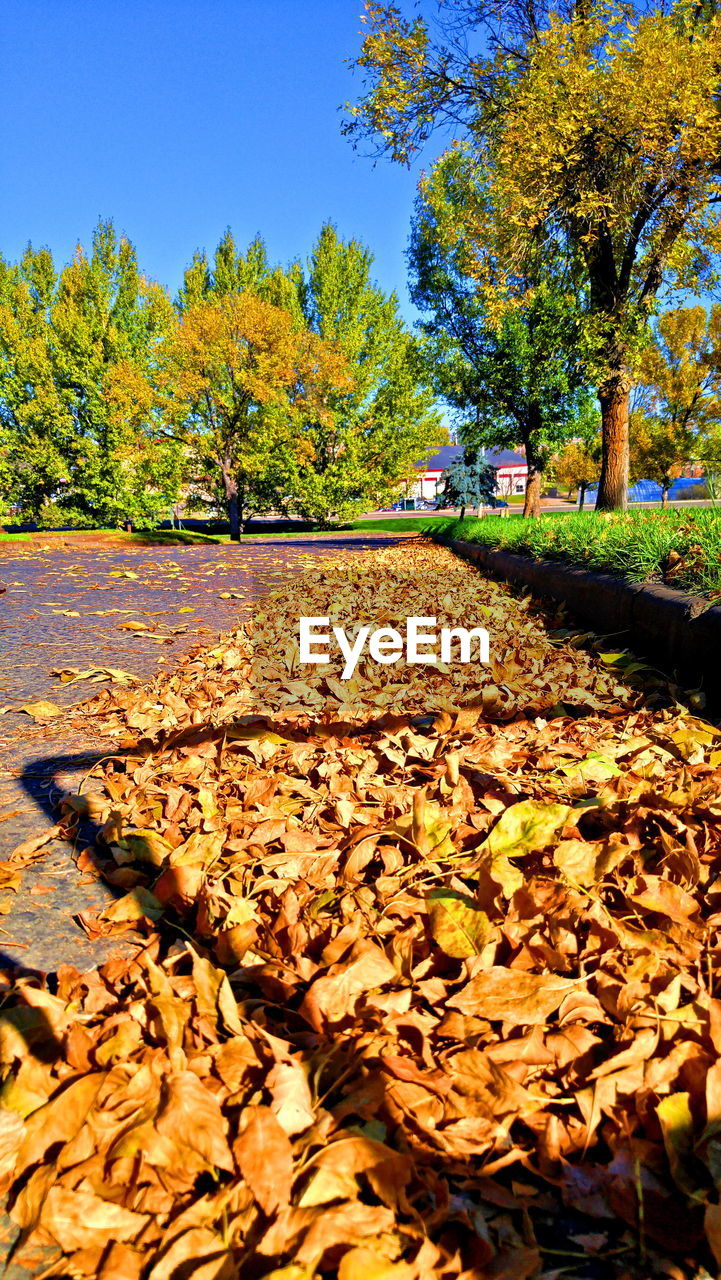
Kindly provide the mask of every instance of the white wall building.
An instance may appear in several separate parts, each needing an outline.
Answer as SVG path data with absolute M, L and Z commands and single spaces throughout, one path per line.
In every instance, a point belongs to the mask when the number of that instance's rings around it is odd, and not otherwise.
M 416 463 L 416 480 L 410 489 L 409 496 L 434 501 L 443 490 L 442 475 L 457 459 L 463 457 L 463 447 L 459 445 L 445 445 L 426 462 Z M 497 475 L 496 493 L 499 498 L 507 498 L 512 495 L 525 493 L 528 470 L 527 461 L 521 454 L 511 450 L 499 450 L 487 449 L 483 451 L 485 460 L 496 469 Z

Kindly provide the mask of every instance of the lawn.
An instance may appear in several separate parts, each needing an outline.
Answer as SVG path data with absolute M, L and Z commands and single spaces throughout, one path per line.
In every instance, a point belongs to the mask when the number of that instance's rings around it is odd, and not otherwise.
M 721 599 L 721 511 L 716 510 L 672 511 L 645 510 L 614 514 L 564 513 L 529 521 L 513 515 L 506 520 L 467 518 L 462 521 L 447 517 L 435 522 L 435 529 L 445 535 L 520 553 L 556 560 L 621 575 L 634 581 L 662 581 L 673 587 L 714 599 Z
M 251 532 L 242 534 L 242 542 L 261 538 L 288 539 L 303 537 L 313 534 L 354 531 L 385 532 L 405 532 L 422 533 L 427 532 L 440 523 L 447 521 L 448 517 L 435 516 L 424 513 L 414 515 L 373 519 L 360 519 L 335 524 L 328 528 L 306 526 L 296 529 L 278 531 L 256 528 Z M 129 535 L 135 539 L 148 542 L 191 543 L 200 542 L 225 543 L 230 541 L 228 533 L 218 533 L 210 535 L 192 531 L 157 530 Z
M 81 537 L 104 539 L 110 536 L 117 540 L 150 545 L 165 545 L 221 544 L 230 542 L 229 534 L 220 532 L 206 533 L 196 530 L 172 529 L 138 530 L 128 533 L 119 529 L 39 530 L 33 532 L 9 533 L 0 530 L 0 541 L 36 540 L 43 541 Z M 302 526 L 296 529 L 278 530 L 258 528 L 242 535 L 242 542 L 271 538 L 276 539 L 292 539 L 306 537 L 310 534 L 345 532 L 352 530 L 418 532 L 424 532 L 446 518 L 419 513 L 415 516 L 381 519 L 361 519 L 344 523 L 340 522 L 328 528 Z

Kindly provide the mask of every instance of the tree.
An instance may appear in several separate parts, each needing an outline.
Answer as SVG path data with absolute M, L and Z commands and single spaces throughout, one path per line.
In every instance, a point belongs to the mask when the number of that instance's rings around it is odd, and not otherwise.
M 0 491 L 7 505 L 16 507 L 24 517 L 37 520 L 70 477 L 69 461 L 74 434 L 72 414 L 55 376 L 53 332 L 51 318 L 57 283 L 57 278 L 50 251 L 28 248 L 19 264 L 12 265 L 0 260 Z
M 570 429 L 571 437 L 560 453 L 553 459 L 552 470 L 558 482 L 569 487 L 569 493 L 576 486 L 579 491 L 579 510 L 583 509 L 587 487 L 598 479 L 601 453 L 600 415 L 589 394 L 580 401 L 576 418 Z
M 477 448 L 488 445 L 512 448 L 523 445 L 529 470 L 523 516 L 539 515 L 543 473 L 553 453 L 567 438 L 585 388 L 585 372 L 579 353 L 579 310 L 575 290 L 562 261 L 548 246 L 539 245 L 535 260 L 526 259 L 525 274 L 516 280 L 516 305 L 494 317 L 469 270 L 468 241 L 458 233 L 459 218 L 470 205 L 483 206 L 488 198 L 473 160 L 465 151 L 455 148 L 443 156 L 424 183 L 417 205 L 410 247 L 411 297 L 424 316 L 423 325 L 428 339 L 430 362 L 437 391 L 457 410 L 460 437 Z M 489 280 L 509 276 L 500 245 L 486 244 L 484 266 Z
M 697 288 L 712 268 L 719 234 L 721 111 L 721 25 L 714 5 L 677 2 L 664 9 L 587 0 L 559 10 L 548 0 L 511 0 L 501 8 L 463 0 L 447 0 L 437 28 L 419 15 L 408 21 L 395 4 L 368 3 L 367 30 L 357 65 L 365 76 L 365 93 L 345 124 L 355 139 L 372 138 L 396 159 L 407 162 L 439 124 L 464 132 L 486 172 L 495 210 L 506 229 L 509 261 L 523 260 L 534 236 L 561 238 L 583 264 L 587 288 L 586 338 L 602 412 L 603 453 L 597 506 L 601 509 L 624 507 L 627 496 L 629 396 L 649 316 L 663 281 Z M 468 237 L 482 243 L 486 232 L 475 207 L 467 208 Z
M 702 463 L 704 467 L 706 485 L 711 499 L 714 506 L 721 498 L 721 422 L 714 424 L 709 424 L 699 445 L 699 451 L 696 456 L 696 460 Z
M 387 294 L 371 279 L 372 254 L 356 240 L 342 241 L 331 223 L 322 228 L 300 285 L 303 311 L 309 330 L 342 353 L 352 374 L 352 385 L 334 392 L 326 404 L 327 413 L 306 422 L 304 429 L 305 450 L 288 483 L 292 507 L 305 516 L 326 524 L 331 515 L 347 516 L 370 500 L 379 503 L 412 475 L 415 462 L 448 436 L 440 424 L 419 346 L 402 321 L 395 294 Z
M 668 492 L 674 480 L 682 474 L 683 465 L 688 461 L 691 438 L 690 433 L 681 425 L 670 420 L 634 412 L 631 416 L 631 442 L 630 463 L 631 475 L 634 480 L 647 479 L 655 481 L 662 486 L 662 507 L 668 506 Z
M 229 518 L 231 538 L 238 540 L 251 513 L 270 508 L 303 446 L 299 422 L 322 420 L 329 411 L 326 404 L 335 393 L 348 391 L 353 382 L 345 360 L 335 348 L 304 329 L 298 329 L 290 313 L 248 292 L 191 303 L 163 347 L 158 401 L 170 436 L 186 446 L 202 470 L 217 474 Z
M 483 454 L 466 449 L 463 456 L 455 460 L 442 476 L 444 486 L 443 493 L 446 505 L 461 508 L 461 519 L 464 519 L 466 507 L 476 507 L 480 509 L 483 505 L 496 506 L 496 470 L 485 461 Z
M 561 453 L 554 461 L 554 473 L 559 482 L 571 490 L 577 487 L 579 491 L 579 510 L 583 509 L 587 487 L 597 479 L 598 474 L 599 460 L 583 441 L 571 440 L 565 446 Z
M 168 508 L 179 488 L 183 465 L 182 453 L 162 436 L 153 418 L 132 410 L 127 390 L 156 376 L 163 341 L 176 323 L 167 291 L 140 275 L 135 248 L 126 237 L 118 237 L 111 222 L 100 222 L 95 231 L 89 257 L 79 247 L 72 262 L 61 272 L 51 318 L 53 331 L 55 378 L 74 419 L 69 486 L 61 502 L 92 524 L 154 523 Z
M 640 361 L 637 406 L 668 422 L 675 428 L 689 432 L 695 437 L 702 436 L 708 426 L 721 421 L 721 305 L 713 305 L 709 312 L 702 305 L 665 312 L 658 318 L 652 341 L 643 353 Z
M 200 301 L 235 297 L 244 292 L 287 311 L 299 332 L 302 328 L 343 355 L 351 376 L 328 392 L 320 415 L 314 409 L 307 418 L 297 413 L 294 420 L 298 435 L 296 447 L 274 448 L 274 506 L 327 526 L 334 517 L 345 517 L 369 501 L 380 501 L 412 474 L 414 462 L 443 438 L 418 345 L 401 320 L 395 295 L 387 294 L 371 280 L 372 254 L 356 240 L 342 241 L 331 224 L 323 226 L 305 269 L 296 261 L 286 269 L 271 267 L 263 240 L 256 238 L 242 254 L 228 231 L 220 242 L 210 263 L 205 254 L 197 253 L 186 274 L 178 302 L 181 313 Z
M 715 305 L 708 311 L 701 305 L 667 311 L 658 318 L 652 341 L 641 356 L 635 409 L 631 417 L 631 469 L 634 477 L 656 480 L 662 487 L 662 502 L 666 505 L 669 486 L 682 472 L 683 466 L 695 459 L 710 463 L 715 453 L 715 438 L 721 425 L 721 306 Z
M 107 222 L 96 227 L 90 257 L 78 248 L 72 261 L 57 274 L 49 251 L 28 249 L 18 266 L 0 265 L 0 450 L 4 457 L 6 496 L 27 516 L 41 523 L 118 524 L 128 520 L 152 523 L 167 507 L 178 488 L 183 461 L 178 451 L 160 437 L 154 423 L 131 411 L 119 388 L 147 378 L 155 366 L 162 337 L 174 323 L 172 306 L 165 291 L 140 276 L 134 247 Z
M 286 271 L 277 266 L 271 268 L 265 243 L 259 235 L 253 238 L 244 254 L 237 247 L 229 228 L 216 247 L 211 265 L 204 250 L 196 252 L 190 266 L 185 271 L 183 284 L 177 299 L 178 310 L 182 313 L 198 302 L 218 299 L 248 293 L 264 301 L 280 307 L 292 314 L 299 326 L 303 323 L 302 297 L 303 287 L 301 265 L 294 261 Z

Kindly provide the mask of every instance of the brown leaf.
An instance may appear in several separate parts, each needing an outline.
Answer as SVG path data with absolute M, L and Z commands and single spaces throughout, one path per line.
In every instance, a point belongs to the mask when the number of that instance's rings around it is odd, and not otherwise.
M 148 1222 L 148 1215 L 132 1212 L 83 1188 L 74 1190 L 56 1185 L 50 1188 L 43 1204 L 40 1218 L 41 1224 L 63 1250 L 70 1251 L 117 1240 L 126 1241 L 135 1239 Z
M 510 1021 L 517 1025 L 532 1025 L 546 1022 L 551 1014 L 559 1007 L 564 997 L 578 986 L 577 980 L 565 979 L 552 974 L 534 974 L 496 966 L 482 972 L 446 1001 L 449 1007 L 459 1009 L 461 1013 L 486 1018 L 490 1021 Z
M 233 1145 L 233 1151 L 242 1174 L 264 1212 L 269 1215 L 289 1204 L 293 1175 L 293 1151 L 288 1136 L 273 1112 L 267 1107 L 255 1106 L 244 1113 L 244 1128 Z
M 26 1122 L 24 1136 L 17 1156 L 17 1172 L 22 1172 L 30 1168 L 44 1157 L 46 1152 L 56 1144 L 68 1142 L 79 1132 L 95 1102 L 105 1077 L 103 1073 L 96 1072 L 75 1078 L 64 1088 L 59 1090 L 46 1105 L 33 1112 Z
M 306 1072 L 300 1062 L 294 1060 L 286 1062 L 278 1062 L 272 1069 L 267 1078 L 266 1084 L 272 1095 L 271 1109 L 285 1133 L 291 1137 L 307 1129 L 316 1119 Z
M 234 1165 L 227 1139 L 227 1123 L 222 1114 L 217 1097 L 191 1071 L 183 1071 L 169 1078 L 165 1083 L 163 1104 L 155 1126 L 160 1135 L 169 1139 L 179 1147 L 186 1147 L 204 1160 L 208 1165 L 232 1172 Z

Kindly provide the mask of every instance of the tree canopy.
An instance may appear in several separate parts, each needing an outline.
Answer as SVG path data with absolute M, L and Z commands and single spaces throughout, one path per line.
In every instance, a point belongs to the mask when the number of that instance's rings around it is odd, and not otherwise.
M 298 514 L 324 524 L 388 495 L 412 474 L 415 461 L 445 438 L 418 343 L 401 318 L 397 299 L 372 281 L 372 255 L 358 241 L 343 241 L 331 225 L 324 226 L 307 264 L 272 265 L 260 236 L 241 251 L 228 230 L 212 255 L 195 253 L 174 305 L 165 289 L 143 278 L 133 245 L 106 222 L 98 224 L 89 255 L 79 247 L 72 261 L 58 271 L 48 251 L 29 248 L 19 264 L 0 262 L 0 501 L 23 517 L 47 524 L 154 524 L 178 499 L 227 511 L 236 537 L 251 514 L 269 510 Z
M 437 391 L 457 410 L 460 437 L 473 446 L 523 447 L 529 468 L 524 515 L 538 515 L 542 477 L 549 460 L 568 437 L 575 421 L 579 402 L 587 394 L 585 368 L 579 352 L 580 310 L 574 283 L 563 262 L 548 246 L 539 245 L 535 258 L 528 257 L 517 280 L 515 305 L 496 317 L 471 272 L 473 255 L 466 237 L 458 234 L 459 221 L 471 204 L 482 206 L 488 198 L 471 155 L 455 148 L 441 157 L 423 184 L 417 204 L 409 254 L 413 300 L 421 312 L 428 341 L 429 364 Z M 484 245 L 484 266 L 489 279 L 496 279 L 504 270 L 492 245 Z
M 697 288 L 710 277 L 719 241 L 721 109 L 721 22 L 714 6 L 678 2 L 662 9 L 589 0 L 559 9 L 544 0 L 514 0 L 500 8 L 463 0 L 447 0 L 436 23 L 417 9 L 408 18 L 396 4 L 367 4 L 366 31 L 357 64 L 364 76 L 364 95 L 349 112 L 345 130 L 357 141 L 368 139 L 398 160 L 407 162 L 439 125 L 466 139 L 485 174 L 491 199 L 486 206 L 469 205 L 466 212 L 468 240 L 482 243 L 502 231 L 510 276 L 542 237 L 564 245 L 569 257 L 581 262 L 586 288 L 586 333 L 588 356 L 602 411 L 603 449 L 598 507 L 624 506 L 627 490 L 629 397 L 649 318 L 663 282 Z M 478 266 L 480 288 L 485 284 L 482 260 Z
M 710 465 L 717 452 L 717 439 L 721 426 L 721 306 L 715 305 L 708 310 L 699 305 L 666 312 L 657 319 L 652 341 L 643 353 L 639 365 L 639 379 L 634 398 L 635 406 L 631 416 L 631 471 L 635 479 L 649 478 L 662 485 L 662 499 L 665 505 L 669 488 L 688 462 L 700 461 Z
M 89 256 L 78 247 L 72 261 L 57 273 L 49 251 L 28 248 L 19 265 L 0 264 L 0 452 L 4 459 L 5 499 L 16 503 L 25 515 L 45 523 L 116 524 L 128 520 L 153 521 L 165 510 L 179 482 L 182 461 L 177 451 L 160 445 L 154 423 L 132 412 L 120 388 L 147 379 L 157 362 L 160 344 L 175 322 L 167 292 L 140 275 L 135 248 L 106 221 L 96 227 Z
M 160 408 L 164 421 L 171 424 L 173 437 L 184 443 L 199 465 L 217 473 L 230 522 L 231 537 L 237 539 L 250 515 L 273 505 L 279 486 L 283 486 L 294 455 L 304 449 L 296 428 L 297 419 L 321 420 L 328 414 L 327 401 L 332 393 L 348 389 L 353 384 L 346 362 L 337 348 L 297 325 L 289 312 L 246 291 L 196 302 L 188 307 L 164 346 L 159 384 Z
M 330 223 L 322 228 L 301 281 L 301 299 L 307 326 L 319 339 L 333 344 L 344 357 L 352 376 L 352 384 L 330 395 L 324 414 L 305 423 L 305 451 L 299 455 L 291 486 L 294 506 L 305 516 L 325 522 L 331 513 L 347 515 L 370 498 L 379 503 L 413 474 L 414 463 L 447 438 L 447 433 L 441 426 L 420 348 L 401 318 L 396 294 L 386 294 L 372 279 L 372 254 L 356 240 L 343 241 Z

